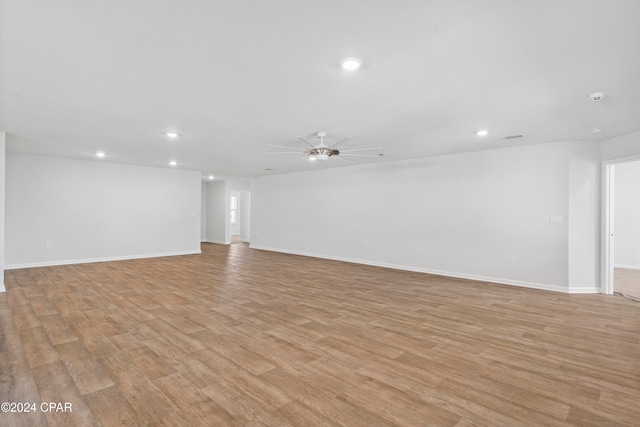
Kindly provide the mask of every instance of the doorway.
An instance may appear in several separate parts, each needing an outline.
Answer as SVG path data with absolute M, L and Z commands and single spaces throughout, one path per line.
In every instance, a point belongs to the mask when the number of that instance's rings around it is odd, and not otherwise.
M 250 203 L 250 192 L 246 190 L 231 190 L 229 193 L 229 225 L 230 243 L 249 243 Z
M 637 184 L 640 180 L 640 157 L 634 157 L 605 162 L 604 167 L 604 200 L 603 219 L 604 223 L 603 248 L 603 293 L 610 294 L 616 294 L 640 301 L 640 188 Z

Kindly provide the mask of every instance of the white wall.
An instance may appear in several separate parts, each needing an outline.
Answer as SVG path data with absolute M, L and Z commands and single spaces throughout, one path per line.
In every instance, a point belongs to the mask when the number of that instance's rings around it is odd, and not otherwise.
M 201 213 L 200 238 L 201 242 L 207 242 L 207 183 L 202 181 L 201 186 Z
M 5 160 L 6 156 L 5 152 L 6 144 L 6 132 L 0 132 L 0 293 L 5 291 L 4 279 L 5 257 L 5 180 Z
M 228 208 L 227 185 L 225 181 L 214 181 L 206 183 L 207 189 L 207 242 L 223 244 L 230 244 L 228 226 L 229 219 Z
M 615 234 L 614 243 L 614 263 L 615 267 L 640 269 L 640 161 L 617 164 L 615 168 L 614 191 L 615 208 L 614 215 L 614 230 Z
M 352 261 L 562 291 L 595 292 L 599 283 L 597 246 L 585 252 L 579 252 L 580 232 L 588 233 L 581 242 L 598 240 L 599 220 L 599 152 L 597 144 L 592 143 L 582 150 L 577 142 L 527 146 L 411 160 L 262 177 L 252 180 L 251 247 Z M 569 228 L 568 221 L 580 215 L 581 209 L 587 209 L 585 218 Z M 581 262 L 576 266 L 569 263 L 569 251 Z M 550 224 L 550 216 L 562 218 L 559 224 Z
M 240 240 L 246 242 L 250 242 L 250 191 L 244 190 L 239 193 L 241 194 L 240 201 Z
M 192 253 L 199 253 L 200 211 L 200 176 L 198 172 L 161 168 L 144 167 L 96 161 L 77 160 L 8 152 L 6 168 L 6 260 L 8 267 L 20 267 Z
M 571 292 L 591 291 L 600 288 L 600 253 L 601 197 L 601 174 L 600 147 L 597 142 L 578 141 L 568 143 L 570 149 L 569 166 L 569 215 L 568 219 L 569 233 L 569 285 Z

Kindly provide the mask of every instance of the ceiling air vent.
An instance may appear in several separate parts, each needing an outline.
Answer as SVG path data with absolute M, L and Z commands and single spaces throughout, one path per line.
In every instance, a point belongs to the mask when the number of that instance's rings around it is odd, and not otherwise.
M 525 136 L 522 134 L 518 134 L 516 135 L 512 135 L 503 137 L 503 139 L 507 140 L 521 138 Z

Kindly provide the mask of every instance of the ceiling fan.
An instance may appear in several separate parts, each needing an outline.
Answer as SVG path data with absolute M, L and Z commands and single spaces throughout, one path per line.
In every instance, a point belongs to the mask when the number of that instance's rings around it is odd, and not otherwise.
M 330 158 L 334 158 L 353 163 L 353 159 L 347 158 L 352 156 L 369 157 L 380 157 L 385 155 L 382 153 L 361 153 L 364 151 L 379 150 L 381 146 L 371 146 L 357 147 L 345 149 L 338 149 L 337 146 L 353 139 L 348 136 L 328 145 L 324 141 L 327 136 L 327 132 L 317 132 L 315 136 L 319 139 L 319 143 L 315 144 L 300 136 L 296 137 L 308 145 L 308 147 L 293 147 L 269 144 L 268 145 L 274 147 L 287 149 L 293 151 L 279 152 L 269 152 L 277 154 L 302 154 L 302 157 L 306 157 L 311 161 L 321 160 L 325 161 Z

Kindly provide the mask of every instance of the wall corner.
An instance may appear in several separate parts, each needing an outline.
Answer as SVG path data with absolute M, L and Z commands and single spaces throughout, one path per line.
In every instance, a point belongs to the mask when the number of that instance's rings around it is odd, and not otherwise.
M 0 132 L 0 293 L 5 291 L 4 277 L 5 255 L 5 183 L 6 175 L 5 170 L 6 148 L 6 133 L 1 131 Z

